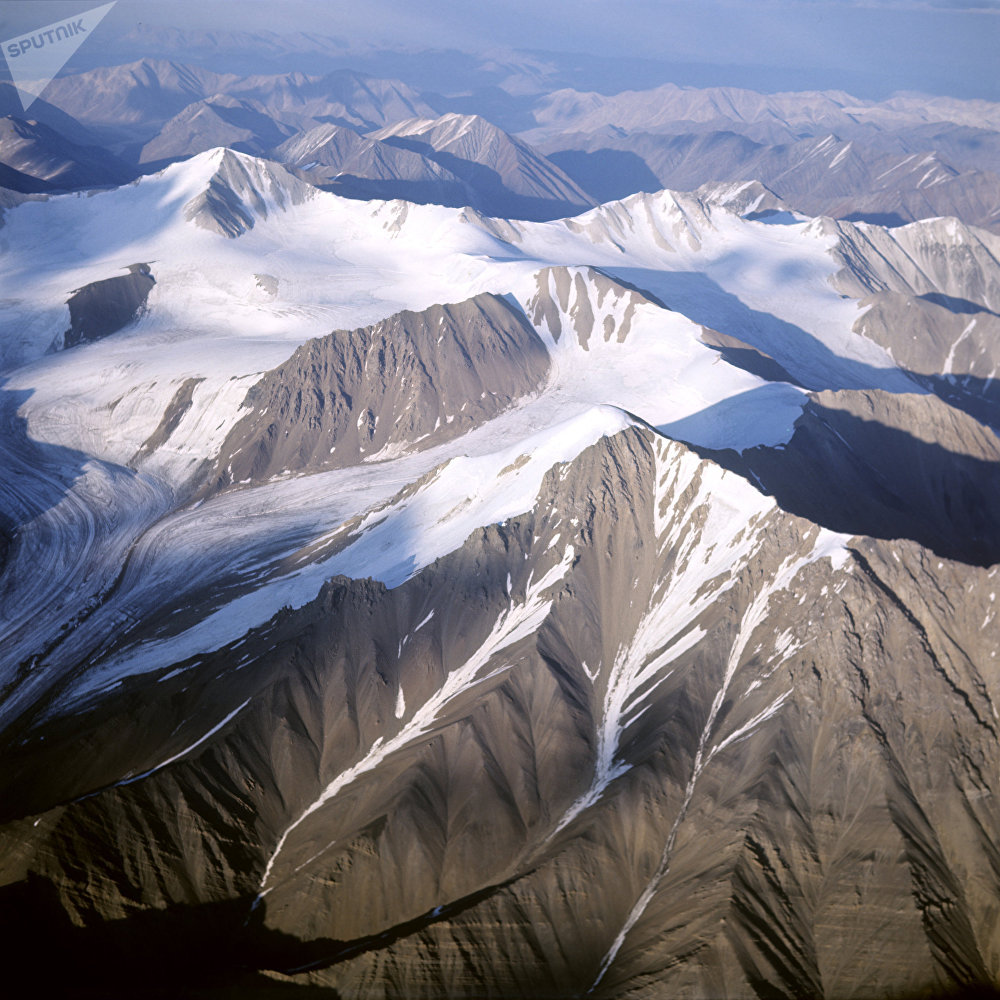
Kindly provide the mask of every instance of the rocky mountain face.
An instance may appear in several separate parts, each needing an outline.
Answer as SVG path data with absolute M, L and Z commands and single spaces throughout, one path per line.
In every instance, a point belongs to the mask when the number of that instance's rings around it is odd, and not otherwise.
M 450 170 L 418 152 L 386 144 L 344 126 L 325 124 L 292 137 L 273 149 L 273 157 L 315 185 L 347 197 L 394 199 L 399 198 L 416 203 L 436 203 L 458 206 L 470 204 L 477 199 L 474 190 Z
M 136 174 L 132 169 L 112 154 L 96 146 L 78 146 L 37 120 L 8 116 L 0 120 L 0 157 L 6 172 L 0 179 L 7 188 L 27 193 L 49 190 L 70 190 L 83 187 L 116 186 L 131 180 Z
M 46 90 L 52 103 L 90 127 L 126 135 L 151 137 L 163 126 L 192 105 L 221 96 L 247 102 L 249 107 L 280 122 L 295 123 L 299 129 L 327 120 L 371 128 L 430 110 L 409 87 L 399 81 L 383 80 L 348 71 L 339 71 L 320 77 L 296 73 L 267 76 L 241 76 L 215 73 L 198 66 L 189 66 L 167 60 L 149 59 L 122 66 L 91 70 L 77 76 L 55 79 Z
M 192 103 L 221 92 L 234 77 L 214 73 L 201 67 L 189 66 L 166 60 L 141 60 L 128 64 L 92 70 L 82 75 L 59 77 L 51 81 L 46 90 L 48 101 L 91 128 L 132 134 L 131 129 L 167 121 Z
M 223 978 L 244 962 L 281 982 L 324 985 L 350 996 L 652 996 L 909 994 L 996 981 L 995 874 L 989 860 L 996 824 L 983 783 L 996 764 L 994 645 L 979 628 L 993 619 L 992 571 L 936 559 L 918 545 L 835 538 L 789 515 L 740 478 L 641 428 L 608 438 L 547 476 L 533 514 L 479 531 L 458 551 L 397 589 L 337 578 L 312 602 L 183 673 L 130 682 L 101 706 L 49 731 L 50 747 L 7 751 L 16 775 L 5 797 L 8 882 L 32 872 L 36 887 L 79 926 L 117 928 L 107 940 L 128 943 L 153 907 L 167 941 L 209 936 L 192 962 L 169 973 L 181 979 L 207 960 Z M 94 751 L 57 768 L 69 743 L 81 739 Z M 128 717 L 128 728 L 107 745 L 108 719 Z M 218 685 L 239 663 L 240 683 Z M 30 934 L 59 931 L 40 920 Z
M 465 181 L 471 189 L 481 193 L 481 199 L 494 214 L 506 217 L 533 219 L 551 217 L 555 214 L 570 215 L 592 206 L 595 201 L 557 167 L 524 143 L 508 135 L 479 116 L 451 114 L 434 120 L 418 119 L 402 121 L 373 133 L 372 138 L 393 146 L 418 152 L 450 170 Z
M 251 387 L 243 406 L 251 411 L 234 426 L 221 449 L 214 478 L 217 485 L 265 481 L 282 472 L 315 471 L 382 459 L 417 446 L 427 448 L 460 435 L 494 417 L 543 385 L 549 370 L 549 357 L 533 327 L 501 297 L 485 294 L 456 305 L 435 306 L 421 313 L 404 312 L 363 330 L 337 332 L 299 348 L 291 358 Z
M 562 221 L 515 221 L 430 204 L 368 203 L 316 189 L 274 162 L 216 149 L 94 198 L 12 199 L 3 227 L 0 477 L 0 922 L 14 956 L 42 940 L 61 957 L 51 979 L 64 992 L 383 998 L 797 998 L 993 996 L 1000 987 L 998 559 L 994 323 L 1000 284 L 997 236 L 949 218 L 895 228 L 797 215 L 762 183 L 712 183 L 690 193 L 637 194 Z M 38 969 L 13 963 L 12 988 L 37 986 Z M 69 325 L 73 349 L 50 351 Z M 147 261 L 117 274 L 108 262 Z
M 163 126 L 157 135 L 143 146 L 138 157 L 140 164 L 164 164 L 218 147 L 226 147 L 258 155 L 281 143 L 291 130 L 282 126 L 247 102 L 224 95 L 219 95 L 211 99 L 196 102 L 186 107 Z
M 821 130 L 848 133 L 859 128 L 884 129 L 924 129 L 931 124 L 995 130 L 1000 123 L 997 107 L 989 102 L 928 98 L 921 95 L 898 95 L 885 101 L 862 100 L 840 91 L 765 94 L 733 87 L 681 87 L 668 83 L 654 89 L 625 91 L 613 96 L 562 89 L 540 98 L 533 113 L 539 130 L 592 131 L 609 125 L 633 132 L 643 127 L 649 131 L 668 135 L 681 122 L 701 125 L 708 130 L 719 122 L 732 123 L 735 131 L 774 135 Z
M 75 291 L 67 303 L 70 313 L 70 328 L 63 334 L 61 346 L 66 348 L 105 337 L 122 329 L 141 315 L 155 280 L 147 263 L 130 265 L 128 274 L 116 276 L 91 283 Z
M 541 99 L 534 112 L 536 126 L 522 134 L 601 200 L 624 197 L 635 190 L 690 189 L 711 181 L 760 180 L 796 208 L 808 214 L 865 220 L 893 226 L 920 219 L 951 215 L 996 232 L 1000 221 L 1000 171 L 997 166 L 996 107 L 899 97 L 885 102 L 862 101 L 840 92 L 768 95 L 730 88 L 694 89 L 668 85 L 649 91 L 633 91 L 611 96 L 561 91 Z
M 272 151 L 275 159 L 299 170 L 302 177 L 327 190 L 355 198 L 403 199 L 414 202 L 471 207 L 492 216 L 537 219 L 560 217 L 592 206 L 594 201 L 555 165 L 528 146 L 477 116 L 446 115 L 439 119 L 411 119 L 362 135 L 344 126 L 322 125 L 292 137 Z
M 289 205 L 302 203 L 312 196 L 314 189 L 292 176 L 279 165 L 249 157 L 240 157 L 223 148 L 213 151 L 208 163 L 212 171 L 206 186 L 185 204 L 185 218 L 206 229 L 231 238 L 238 236 L 252 228 L 256 219 L 266 219 L 269 212 L 279 211 Z
M 32 102 L 30 115 L 26 115 L 20 96 L 14 84 L 8 81 L 0 81 L 0 116 L 24 120 L 29 117 L 47 126 L 70 142 L 83 147 L 98 144 L 98 137 L 78 120 L 45 99 L 39 98 Z
M 1000 182 L 994 158 L 987 169 L 956 167 L 934 147 L 902 142 L 887 151 L 865 134 L 846 140 L 833 133 L 785 142 L 756 141 L 732 127 L 705 132 L 692 123 L 679 123 L 674 128 L 690 127 L 691 131 L 663 135 L 649 132 L 624 133 L 604 126 L 596 132 L 560 134 L 541 144 L 552 160 L 603 200 L 623 197 L 635 190 L 690 189 L 709 181 L 734 181 L 758 178 L 789 203 L 805 213 L 897 225 L 925 217 L 954 216 L 995 231 L 1000 219 Z
M 998 469 L 997 437 L 977 421 L 953 409 L 934 396 L 848 391 L 815 393 L 796 422 L 794 434 L 785 446 L 747 450 L 733 464 L 778 499 L 782 507 L 837 530 L 856 530 L 863 525 L 863 533 L 880 538 L 908 537 L 943 555 L 969 563 L 991 566 L 1000 560 L 1000 539 L 995 531 L 992 499 Z

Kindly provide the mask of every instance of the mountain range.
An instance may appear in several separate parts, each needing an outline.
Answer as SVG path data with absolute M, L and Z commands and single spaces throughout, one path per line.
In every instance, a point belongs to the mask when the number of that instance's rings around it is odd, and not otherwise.
M 794 209 L 809 214 L 895 226 L 919 219 L 952 216 L 1000 233 L 1000 107 L 985 101 L 898 95 L 884 101 L 862 100 L 840 91 L 767 94 L 733 88 L 696 88 L 671 85 L 610 95 L 565 89 L 545 91 L 546 74 L 528 62 L 511 64 L 500 86 L 452 96 L 345 69 L 312 76 L 300 72 L 245 76 L 152 58 L 54 79 L 36 110 L 37 126 L 20 121 L 13 94 L 0 154 L 6 186 L 22 192 L 110 185 L 221 145 L 304 169 L 305 179 L 349 197 L 405 200 L 475 208 L 493 216 L 539 220 L 566 217 L 599 203 L 666 188 L 690 190 L 711 182 L 762 181 Z M 59 134 L 31 135 L 31 154 L 14 134 L 38 129 L 43 124 Z
M 857 97 L 842 73 L 838 89 L 776 92 L 682 83 L 754 78 L 752 71 L 617 56 L 610 23 L 606 53 L 445 49 L 381 49 L 319 32 L 258 33 L 249 7 L 223 32 L 144 25 L 83 47 L 26 113 L 14 85 L 0 83 L 0 911 L 7 993 L 92 997 L 643 1000 L 996 1000 L 1000 995 L 1000 624 L 997 617 L 1000 518 L 1000 104 L 913 93 Z
M 292 133 L 267 152 L 211 147 L 104 191 L 7 197 L 0 248 L 0 451 L 0 753 L 0 919 L 13 956 L 42 941 L 61 957 L 45 977 L 64 993 L 416 997 L 803 997 L 988 995 L 1000 985 L 997 618 L 1000 235 L 952 217 L 893 225 L 806 215 L 760 181 L 707 181 L 688 191 L 640 191 L 557 218 L 555 204 L 590 197 L 528 144 L 469 114 L 427 115 L 400 87 L 367 83 L 372 105 L 343 101 L 339 121 L 319 121 L 334 102 L 305 80 L 252 85 L 218 100 L 178 73 L 173 93 L 199 93 L 187 121 L 264 138 L 262 93 L 281 93 Z M 338 194 L 344 163 L 367 165 L 380 183 L 446 184 L 470 203 L 441 204 Z M 173 95 L 129 123 L 111 83 L 85 129 L 146 128 L 145 145 L 181 134 Z M 489 199 L 548 202 L 533 220 L 487 214 Z M 8 982 L 26 993 L 40 972 L 15 960 Z M 379 123 L 385 101 L 413 104 L 399 120 Z

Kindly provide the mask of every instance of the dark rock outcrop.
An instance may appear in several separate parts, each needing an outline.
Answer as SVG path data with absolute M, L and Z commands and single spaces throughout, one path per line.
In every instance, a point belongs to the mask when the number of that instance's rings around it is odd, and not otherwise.
M 155 280 L 148 264 L 139 263 L 128 266 L 129 273 L 94 282 L 76 290 L 67 302 L 70 313 L 70 326 L 62 336 L 62 347 L 69 348 L 108 336 L 133 323 L 142 313 Z

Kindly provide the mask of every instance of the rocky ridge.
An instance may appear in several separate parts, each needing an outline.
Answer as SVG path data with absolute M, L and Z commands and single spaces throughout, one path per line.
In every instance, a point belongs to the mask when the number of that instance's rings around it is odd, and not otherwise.
M 896 229 L 801 217 L 753 182 L 632 197 L 566 221 L 531 224 L 396 202 L 366 206 L 311 189 L 279 166 L 218 150 L 103 198 L 99 233 L 76 196 L 12 206 L 5 235 L 23 250 L 12 316 L 64 316 L 67 284 L 109 306 L 108 261 L 148 260 L 157 282 L 142 321 L 48 354 L 50 339 L 4 373 L 1 452 L 13 475 L 0 482 L 3 521 L 0 914 L 13 955 L 42 939 L 61 955 L 52 980 L 68 992 L 156 991 L 359 997 L 802 997 L 991 995 L 1000 985 L 996 795 L 998 704 L 995 501 L 1000 450 L 990 417 L 998 266 L 994 236 L 946 219 Z M 40 215 L 51 212 L 88 252 L 85 283 L 29 267 Z M 12 988 L 30 990 L 38 971 L 14 967 Z M 318 264 L 303 276 L 302 239 Z M 96 413 L 81 430 L 66 416 Z

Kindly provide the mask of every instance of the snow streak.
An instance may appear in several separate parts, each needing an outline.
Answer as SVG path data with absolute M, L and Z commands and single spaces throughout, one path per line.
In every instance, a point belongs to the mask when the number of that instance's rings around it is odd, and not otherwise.
M 379 736 L 359 762 L 339 774 L 282 834 L 267 863 L 254 906 L 273 888 L 269 883 L 275 862 L 291 834 L 301 823 L 361 776 L 377 767 L 390 755 L 425 737 L 440 720 L 442 715 L 452 702 L 471 687 L 488 681 L 509 670 L 513 664 L 505 664 L 486 673 L 481 672 L 495 655 L 536 631 L 547 616 L 553 603 L 543 595 L 566 575 L 576 554 L 570 545 L 559 563 L 554 566 L 535 583 L 529 578 L 523 602 L 511 604 L 500 616 L 486 639 L 463 665 L 448 674 L 443 685 L 416 710 L 408 722 L 393 736 L 386 740 Z
M 831 556 L 830 543 L 834 536 L 823 531 L 807 555 L 788 559 L 782 564 L 771 583 L 756 595 L 743 615 L 727 661 L 721 685 L 715 695 L 699 740 L 691 772 L 680 807 L 669 832 L 658 867 L 637 900 L 604 958 L 597 975 L 588 992 L 592 992 L 600 983 L 615 960 L 629 933 L 642 916 L 669 870 L 678 831 L 687 814 L 699 779 L 708 763 L 722 751 L 746 738 L 764 722 L 778 712 L 791 693 L 787 691 L 775 698 L 769 705 L 741 727 L 713 745 L 717 720 L 750 639 L 766 617 L 772 594 L 786 589 L 803 566 L 824 556 Z M 778 662 L 769 664 L 771 671 L 799 648 L 792 643 L 781 646 Z
M 706 633 L 693 622 L 735 582 L 735 568 L 750 555 L 757 541 L 752 528 L 754 521 L 771 508 L 774 502 L 733 477 L 727 477 L 724 490 L 721 471 L 705 465 L 692 453 L 684 453 L 673 443 L 659 437 L 655 442 L 656 486 L 654 501 L 654 530 L 660 559 L 671 554 L 678 569 L 661 584 L 628 644 L 620 648 L 609 673 L 598 730 L 595 769 L 590 788 L 567 809 L 552 833 L 556 834 L 601 798 L 608 786 L 632 767 L 617 757 L 624 730 L 648 711 L 652 694 L 671 673 L 666 667 L 694 646 Z M 694 490 L 694 495 L 682 516 L 671 517 L 671 511 Z M 725 574 L 721 589 L 706 587 L 708 582 Z M 700 531 L 692 528 L 699 512 L 705 514 Z M 600 670 L 587 674 L 595 683 Z

